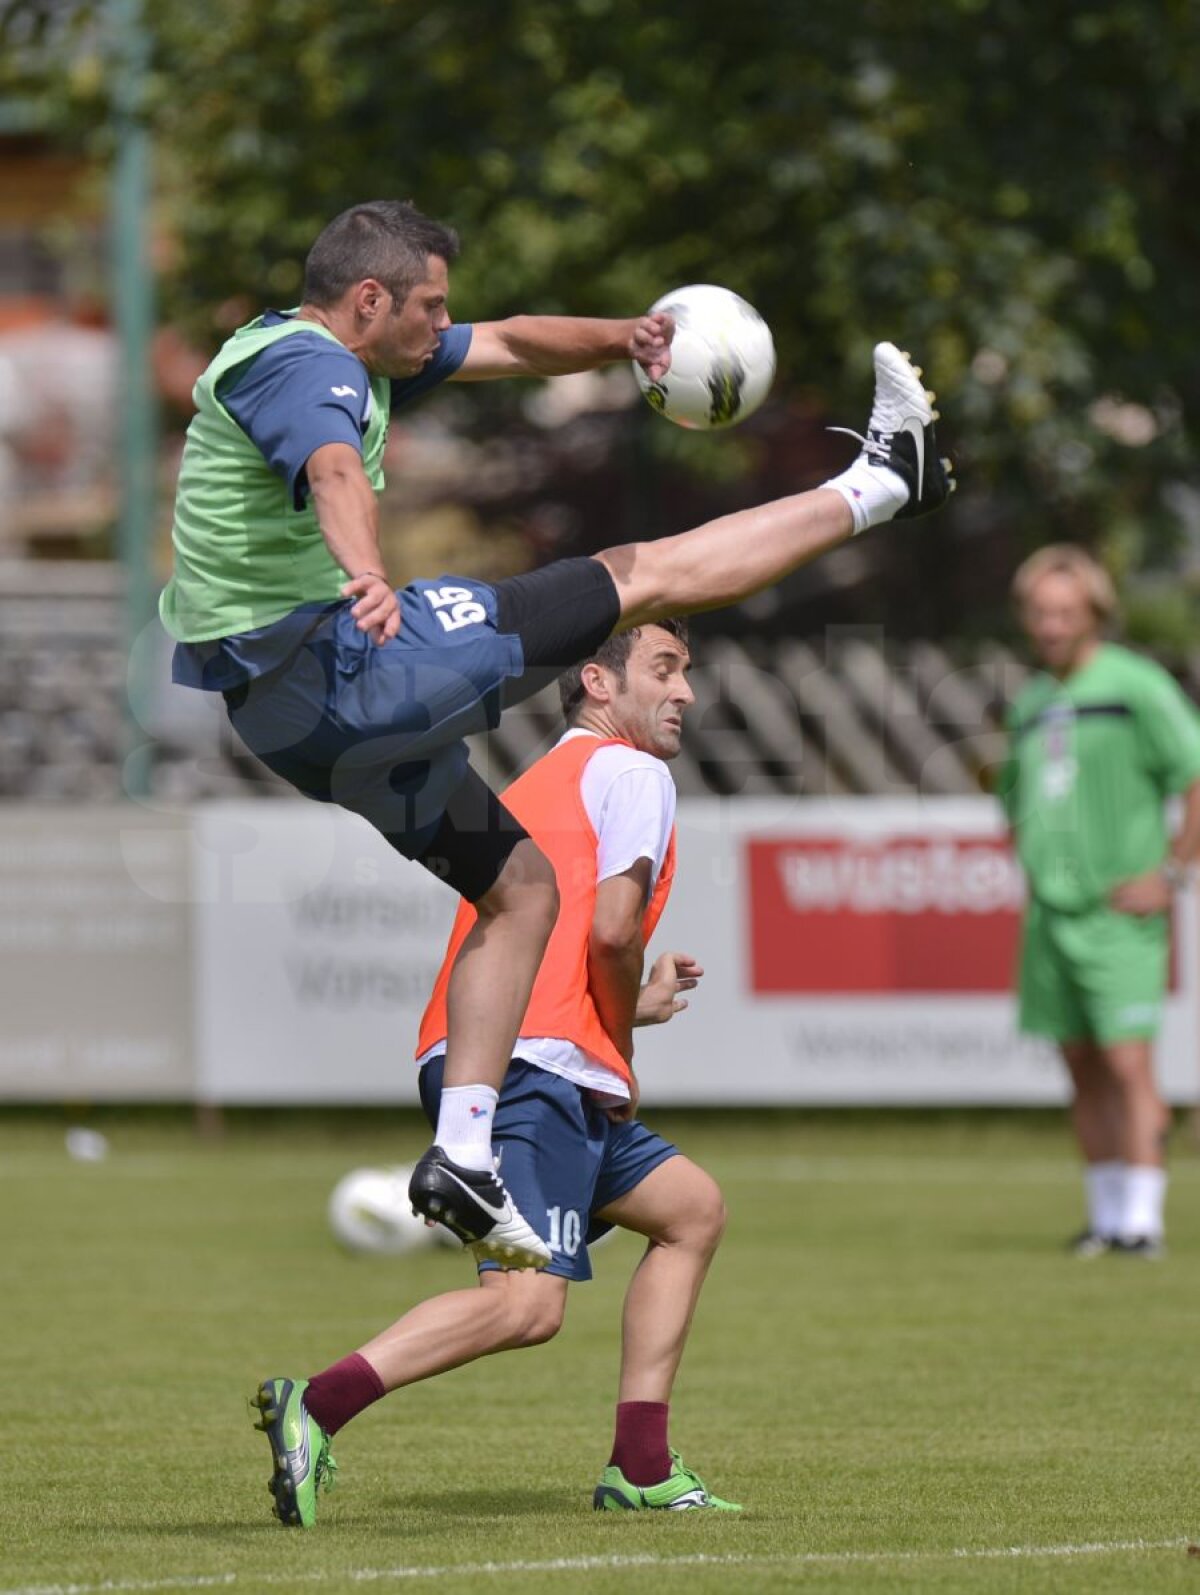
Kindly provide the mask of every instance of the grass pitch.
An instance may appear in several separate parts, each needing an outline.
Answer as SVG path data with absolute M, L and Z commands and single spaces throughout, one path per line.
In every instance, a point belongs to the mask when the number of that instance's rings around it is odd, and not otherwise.
M 398 1261 L 345 1258 L 327 1236 L 323 1204 L 337 1177 L 357 1163 L 413 1160 L 426 1139 L 415 1118 L 236 1120 L 220 1141 L 201 1141 L 181 1118 L 101 1118 L 113 1150 L 103 1164 L 72 1163 L 63 1150 L 63 1119 L 15 1113 L 0 1124 L 0 1591 L 348 1591 L 366 1588 L 620 1595 L 791 1591 L 1200 1591 L 1200 1562 L 1186 1548 L 1200 1532 L 1200 1161 L 1181 1143 L 1172 1168 L 1170 1256 L 1158 1265 L 1116 1257 L 1075 1263 L 1058 1246 L 1079 1220 L 1078 1180 L 1062 1125 L 1044 1118 L 648 1117 L 722 1180 L 733 1216 L 698 1316 L 673 1403 L 673 1439 L 717 1491 L 747 1504 L 744 1516 L 593 1514 L 589 1493 L 609 1451 L 621 1294 L 639 1247 L 625 1236 L 595 1254 L 596 1282 L 573 1288 L 563 1335 L 549 1346 L 489 1360 L 387 1398 L 338 1436 L 341 1479 L 312 1532 L 283 1531 L 269 1514 L 267 1445 L 251 1428 L 244 1401 L 261 1375 L 315 1372 L 425 1295 L 469 1279 L 465 1260 L 441 1249 Z

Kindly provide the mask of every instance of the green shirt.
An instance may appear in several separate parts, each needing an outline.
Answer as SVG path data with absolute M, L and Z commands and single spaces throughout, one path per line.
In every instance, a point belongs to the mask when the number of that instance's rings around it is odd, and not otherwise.
M 189 427 L 179 475 L 173 528 L 174 572 L 159 601 L 164 628 L 179 642 L 198 642 L 237 634 L 270 624 L 305 604 L 337 601 L 346 576 L 328 550 L 310 501 L 297 508 L 287 486 L 218 397 L 224 379 L 282 337 L 320 335 L 338 344 L 333 334 L 315 322 L 298 319 L 264 327 L 261 317 L 241 328 L 229 339 L 196 383 L 193 396 L 198 410 Z M 363 467 L 374 490 L 381 491 L 384 483 L 382 463 L 391 405 L 391 384 L 387 378 L 370 378 L 372 402 L 362 442 Z
M 1157 868 L 1168 850 L 1163 800 L 1200 779 L 1200 715 L 1166 670 L 1122 647 L 1103 643 L 1083 667 L 1063 681 L 1045 672 L 1034 677 L 1017 696 L 1008 714 L 1009 750 L 998 788 L 1034 898 L 1054 908 L 1075 912 L 1100 904 L 1117 882 Z

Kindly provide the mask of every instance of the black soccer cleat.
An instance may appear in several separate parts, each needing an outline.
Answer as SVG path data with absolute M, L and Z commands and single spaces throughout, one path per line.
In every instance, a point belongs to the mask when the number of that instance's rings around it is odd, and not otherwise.
M 1138 1258 L 1149 1261 L 1158 1261 L 1166 1256 L 1166 1247 L 1162 1236 L 1143 1235 L 1122 1237 L 1115 1239 L 1112 1244 L 1112 1251 L 1120 1255 Z
M 520 1214 L 498 1175 L 492 1170 L 473 1170 L 452 1162 L 440 1146 L 433 1145 L 416 1164 L 408 1190 L 414 1213 L 443 1225 L 473 1249 L 478 1258 L 492 1261 L 505 1268 L 544 1268 L 551 1260 L 551 1251 Z

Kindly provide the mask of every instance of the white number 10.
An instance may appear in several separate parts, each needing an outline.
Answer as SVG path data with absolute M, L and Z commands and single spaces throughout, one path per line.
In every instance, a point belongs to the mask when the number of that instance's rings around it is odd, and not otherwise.
M 549 1245 L 551 1251 L 561 1251 L 572 1258 L 577 1252 L 582 1238 L 580 1215 L 576 1210 L 569 1209 L 564 1212 L 557 1205 L 547 1209 L 550 1230 Z

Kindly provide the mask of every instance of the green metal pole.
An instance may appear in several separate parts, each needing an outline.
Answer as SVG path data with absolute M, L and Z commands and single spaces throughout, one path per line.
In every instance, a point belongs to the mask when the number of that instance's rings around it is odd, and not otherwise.
M 151 342 L 154 325 L 154 288 L 150 260 L 150 136 L 145 120 L 145 86 L 150 42 L 141 17 L 141 0 L 109 0 L 115 50 L 113 96 L 116 148 L 112 182 L 110 260 L 114 319 L 120 346 L 120 406 L 118 551 L 125 578 L 125 655 L 129 663 L 126 739 L 125 791 L 133 799 L 149 794 L 152 748 L 136 719 L 136 706 L 146 701 L 144 674 L 153 652 L 138 643 L 154 614 L 153 539 L 157 492 L 157 416 L 151 366 Z

